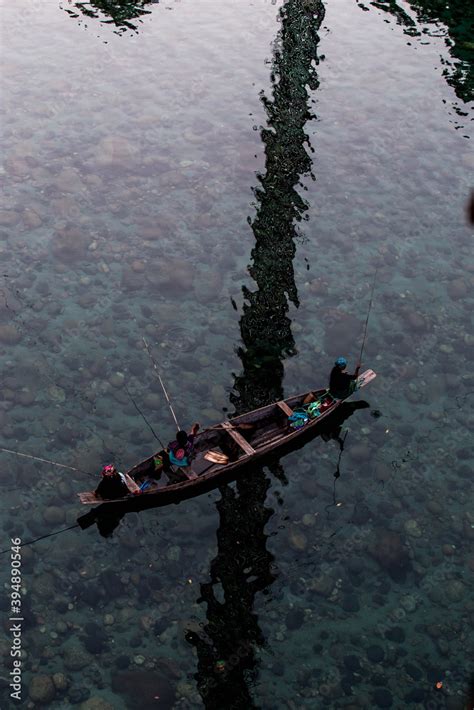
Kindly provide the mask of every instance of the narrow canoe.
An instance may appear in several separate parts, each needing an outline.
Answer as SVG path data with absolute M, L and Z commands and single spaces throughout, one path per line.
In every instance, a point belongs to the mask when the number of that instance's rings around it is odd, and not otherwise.
M 195 456 L 188 471 L 194 478 L 190 480 L 181 474 L 184 480 L 171 483 L 166 475 L 156 470 L 156 458 L 161 452 L 156 453 L 137 464 L 125 474 L 131 491 L 130 496 L 106 501 L 96 497 L 93 491 L 78 494 L 83 505 L 100 505 L 95 511 L 106 514 L 142 510 L 179 502 L 211 489 L 233 478 L 238 470 L 278 449 L 286 448 L 296 440 L 315 432 L 320 423 L 334 412 L 345 400 L 330 398 L 326 389 L 306 392 L 260 408 L 228 420 L 197 434 L 194 441 Z M 322 402 L 321 413 L 296 430 L 290 426 L 289 416 L 301 406 L 310 393 L 317 400 Z M 370 369 L 358 377 L 357 389 L 363 388 L 377 375 Z M 149 480 L 149 487 L 137 496 L 138 485 Z M 215 463 L 215 458 L 223 462 Z

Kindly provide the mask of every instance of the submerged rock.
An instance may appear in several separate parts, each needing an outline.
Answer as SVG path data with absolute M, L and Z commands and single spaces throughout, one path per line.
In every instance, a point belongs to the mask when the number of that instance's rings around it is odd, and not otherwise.
M 54 256 L 60 261 L 66 264 L 77 262 L 85 258 L 87 253 L 87 249 L 90 239 L 84 231 L 74 225 L 70 225 L 57 231 L 52 241 L 52 251 Z
M 295 608 L 290 610 L 286 616 L 285 620 L 285 624 L 288 630 L 291 631 L 298 629 L 301 627 L 304 621 L 304 611 L 301 609 Z
M 103 628 L 93 622 L 88 622 L 84 628 L 86 635 L 84 639 L 83 638 L 84 645 L 87 651 L 92 654 L 101 654 L 107 647 L 107 634 Z
M 422 532 L 418 525 L 417 520 L 411 519 L 405 522 L 404 527 L 405 531 L 410 537 L 417 538 L 421 537 Z
M 412 595 L 408 594 L 401 597 L 400 604 L 406 611 L 410 613 L 416 610 L 417 606 L 417 599 Z
M 299 551 L 304 550 L 307 546 L 307 537 L 302 532 L 294 528 L 290 530 L 289 537 L 290 546 L 294 549 Z
M 367 659 L 373 663 L 379 663 L 383 660 L 385 656 L 383 648 L 377 645 L 372 645 L 367 648 Z
M 0 342 L 7 345 L 14 345 L 21 341 L 21 336 L 19 332 L 14 325 L 7 324 L 2 324 L 0 327 Z
M 419 333 L 424 332 L 427 328 L 426 320 L 421 314 L 415 311 L 409 311 L 405 316 L 405 321 L 412 330 Z
M 361 668 L 359 660 L 357 656 L 353 655 L 348 655 L 343 657 L 343 662 L 346 669 L 351 672 L 360 672 Z
M 189 291 L 193 289 L 195 270 L 192 263 L 181 259 L 168 258 L 161 263 L 149 268 L 145 275 L 150 287 L 160 293 L 164 293 L 169 296 L 182 296 L 183 292 Z
M 318 577 L 310 581 L 308 585 L 308 589 L 315 592 L 320 595 L 325 597 L 329 597 L 334 589 L 335 583 L 334 579 L 329 575 L 323 573 Z
M 405 633 L 401 627 L 394 626 L 388 629 L 385 633 L 385 637 L 390 641 L 399 643 L 403 643 L 405 640 Z
M 45 704 L 52 702 L 56 694 L 56 690 L 52 678 L 48 675 L 41 674 L 33 677 L 29 687 L 29 697 L 34 703 Z
M 408 553 L 404 546 L 402 539 L 398 533 L 388 530 L 379 530 L 375 541 L 369 546 L 368 550 L 371 555 L 385 571 L 386 570 L 394 581 L 404 581 L 409 564 Z
M 134 142 L 121 135 L 110 135 L 103 138 L 96 147 L 95 156 L 95 160 L 98 165 L 102 167 L 123 168 L 130 168 L 130 163 L 138 156 L 138 149 Z
M 64 665 L 67 670 L 74 671 L 78 671 L 91 663 L 91 657 L 76 646 L 70 646 L 66 648 L 64 655 Z
M 61 507 L 57 506 L 49 506 L 44 510 L 43 514 L 43 518 L 45 522 L 52 525 L 61 524 L 65 521 L 65 512 Z
M 52 675 L 52 679 L 56 689 L 60 691 L 66 690 L 69 684 L 68 677 L 64 674 L 59 672 Z
M 349 613 L 354 613 L 360 611 L 360 606 L 358 598 L 356 594 L 345 594 L 342 601 L 342 606 L 343 610 Z
M 351 523 L 358 525 L 364 525 L 369 522 L 372 516 L 371 512 L 367 505 L 363 503 L 359 504 L 356 504 L 351 520 Z
M 452 300 L 458 300 L 465 297 L 468 293 L 468 289 L 465 281 L 461 278 L 450 281 L 447 287 L 447 291 L 449 296 Z
M 41 218 L 36 211 L 29 208 L 26 208 L 23 212 L 23 220 L 26 226 L 32 229 L 39 227 L 43 223 Z
M 320 277 L 315 279 L 314 279 L 308 284 L 310 292 L 315 295 L 324 296 L 322 295 L 327 295 L 328 291 L 328 285 L 327 281 Z
M 29 406 L 34 403 L 36 397 L 35 393 L 27 388 L 24 388 L 17 394 L 16 399 L 17 403 L 23 406 Z
M 11 227 L 18 223 L 20 217 L 18 213 L 12 210 L 0 210 L 0 226 Z
M 208 270 L 208 271 L 200 273 L 195 288 L 195 294 L 199 303 L 204 304 L 217 301 L 222 290 L 223 281 L 221 272 L 216 270 Z
M 160 411 L 163 406 L 162 400 L 158 394 L 150 393 L 146 394 L 143 400 L 146 409 L 151 410 Z
M 125 267 L 122 273 L 121 284 L 121 289 L 128 291 L 134 291 L 138 290 L 142 288 L 144 284 L 144 280 L 143 276 L 138 276 L 136 272 L 129 267 Z
M 112 386 L 116 388 L 120 388 L 124 386 L 125 382 L 125 375 L 121 372 L 117 371 L 112 374 L 109 378 L 109 382 Z
M 393 469 L 384 462 L 377 462 L 374 469 L 374 476 L 375 480 L 379 482 L 384 483 L 388 482 L 391 478 L 393 474 Z
M 74 686 L 69 690 L 68 695 L 68 700 L 72 705 L 76 705 L 85 701 L 90 697 L 90 691 L 87 687 L 81 686 Z
M 453 602 L 457 602 L 461 601 L 464 596 L 465 591 L 465 587 L 464 583 L 460 580 L 450 580 L 446 586 L 445 591 L 447 596 L 449 600 Z
M 350 457 L 355 461 L 361 463 L 367 461 L 371 456 L 371 450 L 368 445 L 363 443 L 359 443 L 354 445 L 355 446 L 350 447 L 349 452 Z
M 75 193 L 76 194 L 82 190 L 83 184 L 81 177 L 78 171 L 70 167 L 64 167 L 54 182 L 56 187 L 63 192 Z
M 432 499 L 433 500 L 429 500 L 426 506 L 428 511 L 434 515 L 437 516 L 442 515 L 443 511 L 443 507 L 439 501 Z

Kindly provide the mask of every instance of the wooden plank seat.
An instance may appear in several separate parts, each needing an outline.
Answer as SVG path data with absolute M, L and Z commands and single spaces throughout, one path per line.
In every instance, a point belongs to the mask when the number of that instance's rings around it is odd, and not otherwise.
M 247 442 L 239 432 L 235 430 L 230 422 L 226 421 L 221 424 L 223 428 L 227 430 L 230 435 L 234 440 L 243 450 L 247 455 L 252 455 L 255 453 L 255 449 Z
M 276 403 L 280 408 L 288 417 L 292 415 L 293 414 L 293 410 L 283 401 L 279 401 Z

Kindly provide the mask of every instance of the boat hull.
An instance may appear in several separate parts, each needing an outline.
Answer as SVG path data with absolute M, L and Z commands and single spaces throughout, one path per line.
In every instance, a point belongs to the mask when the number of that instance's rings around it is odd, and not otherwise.
M 77 520 L 82 527 L 88 527 L 94 517 L 105 515 L 121 515 L 127 512 L 139 511 L 180 502 L 209 491 L 220 485 L 234 480 L 240 472 L 255 463 L 260 463 L 271 454 L 300 447 L 317 434 L 323 423 L 336 412 L 347 399 L 335 400 L 317 417 L 310 420 L 301 428 L 293 429 L 289 426 L 287 409 L 292 410 L 297 409 L 310 394 L 316 401 L 328 395 L 325 389 L 303 393 L 228 420 L 229 424 L 224 423 L 206 430 L 196 437 L 195 446 L 203 460 L 203 454 L 219 441 L 222 443 L 222 436 L 229 437 L 229 427 L 236 431 L 241 431 L 240 427 L 245 426 L 255 427 L 247 437 L 248 441 L 242 442 L 240 454 L 236 459 L 225 464 L 210 463 L 195 479 L 166 485 L 156 490 L 120 499 L 103 501 L 90 499 L 91 494 L 80 494 L 85 505 L 97 504 L 89 516 L 83 516 Z M 127 475 L 136 480 L 153 462 L 153 455 L 141 462 L 128 471 Z M 374 371 L 368 370 L 358 378 L 358 389 L 362 388 L 375 377 Z

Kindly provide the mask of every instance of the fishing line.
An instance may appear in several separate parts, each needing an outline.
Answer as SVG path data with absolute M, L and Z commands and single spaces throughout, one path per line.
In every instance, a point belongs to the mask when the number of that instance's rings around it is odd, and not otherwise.
M 324 507 L 328 516 L 329 516 L 328 508 L 337 506 L 336 497 L 336 484 L 341 474 L 340 471 L 340 467 L 342 455 L 343 454 L 345 441 L 349 432 L 347 429 L 342 440 L 338 437 L 337 439 L 340 446 L 340 450 L 337 462 L 336 470 L 333 475 L 334 476 L 333 491 L 333 502 Z
M 52 533 L 47 534 L 26 542 L 24 542 L 18 545 L 11 545 L 10 548 L 0 551 L 0 555 L 7 554 L 5 553 L 11 552 L 12 547 L 22 547 L 34 544 L 38 541 L 54 536 L 75 528 L 80 526 L 77 523 L 71 526 Z
M 375 272 L 373 281 L 369 306 L 365 323 L 363 340 L 362 343 L 358 362 L 361 364 L 362 362 L 362 358 L 363 352 L 365 345 L 368 328 L 368 324 L 372 305 L 375 288 L 378 269 L 378 266 Z
M 166 448 L 158 436 L 155 432 L 148 420 L 137 404 L 135 400 L 131 394 L 126 384 L 125 383 L 125 388 L 127 393 L 136 409 L 142 417 L 145 422 L 149 428 L 155 438 L 159 443 L 163 450 Z
M 50 460 L 12 450 L 0 447 L 0 451 L 13 454 L 22 457 L 28 458 L 60 467 L 72 470 L 76 472 L 84 473 L 95 478 L 95 474 L 84 470 Z

